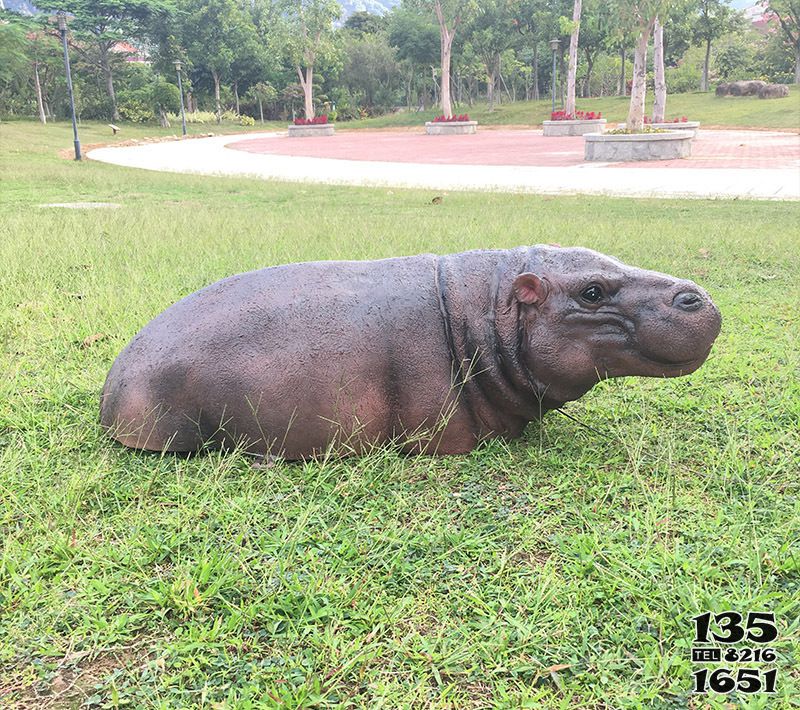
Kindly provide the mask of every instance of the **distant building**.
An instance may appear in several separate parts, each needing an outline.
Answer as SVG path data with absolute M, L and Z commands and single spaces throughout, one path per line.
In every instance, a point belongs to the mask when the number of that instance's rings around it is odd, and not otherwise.
M 124 55 L 125 62 L 149 64 L 150 60 L 149 56 L 145 49 L 134 45 L 125 41 L 120 41 L 113 46 L 110 51 L 119 55 Z

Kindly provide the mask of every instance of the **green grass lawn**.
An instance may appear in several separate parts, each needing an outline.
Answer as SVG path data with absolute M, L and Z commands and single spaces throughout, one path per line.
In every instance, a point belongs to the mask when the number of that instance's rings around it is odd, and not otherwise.
M 800 480 L 800 237 L 800 204 L 739 201 L 667 201 L 454 193 L 435 206 L 430 192 L 295 185 L 153 173 L 58 158 L 57 150 L 71 145 L 68 125 L 0 124 L 0 706 L 109 707 L 620 708 L 795 707 L 800 693 Z M 723 331 L 706 366 L 686 379 L 608 381 L 565 409 L 595 432 L 553 412 L 518 441 L 492 443 L 469 455 L 444 458 L 404 457 L 387 450 L 360 458 L 252 468 L 246 457 L 213 454 L 189 459 L 125 451 L 104 436 L 98 425 L 98 394 L 112 359 L 141 326 L 175 300 L 227 274 L 297 260 L 377 257 L 552 242 L 596 248 L 635 264 L 695 279 L 709 290 L 724 315 Z M 692 615 L 729 609 L 773 611 L 779 625 L 777 696 L 690 697 Z M 44 202 L 115 201 L 120 209 L 75 211 L 40 207 Z M 86 127 L 85 143 L 101 139 L 102 127 Z

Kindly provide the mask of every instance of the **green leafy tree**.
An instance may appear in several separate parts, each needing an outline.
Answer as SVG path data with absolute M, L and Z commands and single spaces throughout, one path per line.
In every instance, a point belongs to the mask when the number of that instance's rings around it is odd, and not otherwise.
M 766 6 L 771 16 L 776 19 L 780 27 L 782 36 L 786 44 L 792 49 L 794 57 L 794 84 L 800 84 L 800 0 L 767 0 Z
M 514 3 L 507 0 L 484 0 L 469 24 L 465 28 L 467 40 L 483 64 L 486 74 L 487 95 L 490 111 L 494 105 L 495 90 L 500 72 L 502 55 L 512 44 L 516 38 L 512 32 Z
M 512 5 L 512 27 L 517 31 L 516 44 L 517 55 L 521 58 L 527 58 L 530 64 L 531 86 L 530 98 L 539 99 L 539 62 L 541 45 L 550 38 L 549 31 L 552 13 L 551 3 L 546 0 L 519 0 Z
M 443 114 L 448 117 L 453 116 L 451 93 L 451 67 L 453 47 L 453 42 L 457 32 L 462 25 L 470 21 L 478 10 L 479 5 L 476 0 L 408 0 L 407 4 L 424 12 L 432 13 L 436 19 L 438 25 L 440 38 L 440 70 L 441 74 L 440 95 L 440 103 Z
M 729 4 L 728 0 L 697 0 L 694 16 L 693 34 L 695 42 L 704 45 L 705 55 L 700 85 L 700 91 L 709 91 L 709 74 L 712 43 L 727 33 L 737 28 L 741 22 L 741 16 Z
M 388 31 L 389 17 L 371 13 L 366 11 L 358 11 L 351 14 L 344 23 L 344 29 L 349 31 L 357 36 L 369 35 L 373 35 Z
M 134 41 L 145 38 L 147 28 L 155 17 L 168 13 L 168 6 L 161 0 L 47 0 L 36 4 L 44 11 L 65 11 L 71 15 L 69 25 L 75 39 L 71 46 L 88 61 L 96 65 L 102 73 L 110 106 L 110 116 L 112 120 L 119 120 L 112 59 L 112 49 L 122 41 Z
M 314 73 L 316 65 L 321 62 L 335 62 L 339 50 L 334 39 L 333 22 L 339 18 L 342 12 L 341 7 L 335 0 L 285 0 L 283 7 L 283 40 L 286 53 L 297 75 L 304 94 L 304 112 L 307 119 L 313 118 L 315 114 L 313 97 Z
M 248 96 L 254 100 L 258 104 L 259 111 L 260 123 L 264 124 L 264 115 L 263 104 L 273 102 L 278 98 L 278 93 L 274 86 L 268 82 L 258 82 L 249 88 Z
M 619 27 L 622 32 L 630 32 L 635 37 L 634 64 L 630 103 L 626 124 L 628 129 L 634 131 L 641 131 L 644 126 L 646 95 L 646 83 L 647 53 L 650 37 L 659 15 L 668 11 L 670 7 L 670 0 L 614 0 L 614 6 L 619 15 Z
M 387 108 L 396 103 L 396 99 L 401 82 L 401 74 L 395 48 L 390 45 L 384 33 L 348 37 L 343 41 L 344 67 L 342 74 L 342 81 L 352 96 L 360 98 L 362 105 L 372 112 L 377 108 Z
M 422 15 L 410 9 L 401 6 L 393 11 L 389 19 L 388 41 L 395 48 L 403 80 L 407 106 L 410 110 L 413 103 L 426 95 L 429 85 L 427 78 L 430 74 L 429 68 L 439 62 L 439 35 L 437 27 L 428 15 Z
M 235 0 L 184 0 L 180 8 L 179 35 L 179 43 L 185 50 L 186 55 L 193 69 L 209 74 L 213 82 L 216 118 L 219 123 L 222 115 L 221 86 L 223 79 L 230 79 L 233 65 L 242 55 L 242 48 L 251 48 L 255 46 L 255 28 L 250 17 L 242 10 Z
M 582 51 L 586 66 L 582 96 L 590 96 L 594 65 L 600 53 L 606 50 L 613 41 L 612 35 L 613 19 L 608 3 L 603 0 L 584 0 L 580 28 L 580 40 L 579 47 Z

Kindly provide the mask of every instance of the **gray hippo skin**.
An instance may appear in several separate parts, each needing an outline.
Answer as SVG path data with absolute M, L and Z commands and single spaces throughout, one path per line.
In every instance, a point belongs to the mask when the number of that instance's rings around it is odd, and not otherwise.
M 481 250 L 445 256 L 426 255 L 371 261 L 314 262 L 273 267 L 226 278 L 178 301 L 144 327 L 118 356 L 108 375 L 101 399 L 101 422 L 111 436 L 129 448 L 190 453 L 205 447 L 242 447 L 249 453 L 299 459 L 331 451 L 340 454 L 360 453 L 375 444 L 393 442 L 405 451 L 445 454 L 466 453 L 487 437 L 519 437 L 528 422 L 586 393 L 598 380 L 629 375 L 667 377 L 689 374 L 703 364 L 720 329 L 721 317 L 707 293 L 692 282 L 632 267 L 591 250 L 542 246 L 502 250 Z

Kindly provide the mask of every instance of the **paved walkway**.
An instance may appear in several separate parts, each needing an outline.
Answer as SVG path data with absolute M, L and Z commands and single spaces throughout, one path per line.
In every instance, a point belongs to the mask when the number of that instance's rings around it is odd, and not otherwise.
M 351 185 L 426 188 L 440 190 L 489 190 L 551 194 L 596 194 L 645 197 L 800 199 L 800 135 L 785 133 L 753 131 L 701 131 L 693 145 L 693 155 L 691 159 L 640 163 L 584 163 L 582 137 L 545 138 L 535 130 L 481 130 L 474 136 L 427 136 L 422 133 L 382 131 L 342 131 L 330 138 L 289 138 L 283 133 L 265 133 L 96 149 L 89 152 L 89 158 L 126 166 L 157 170 L 212 175 L 246 176 L 269 179 Z

